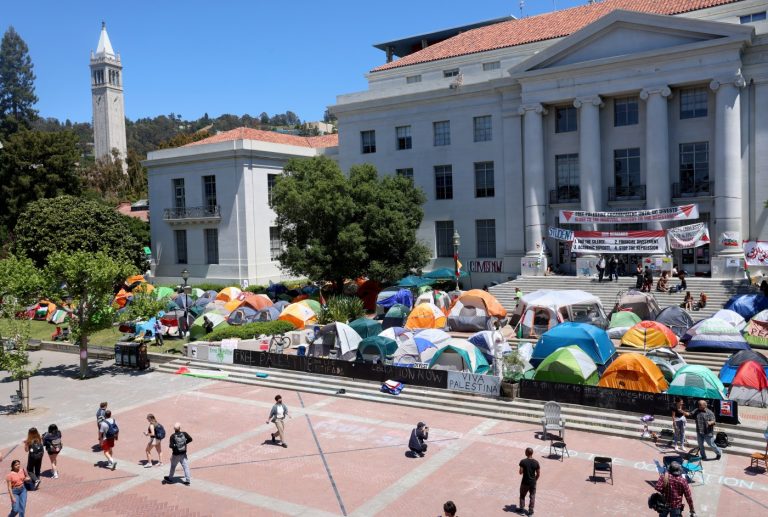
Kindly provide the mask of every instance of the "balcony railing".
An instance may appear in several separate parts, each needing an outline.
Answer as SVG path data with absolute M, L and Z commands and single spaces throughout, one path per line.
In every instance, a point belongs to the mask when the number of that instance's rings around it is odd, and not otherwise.
M 221 219 L 220 206 L 214 206 L 184 207 L 165 208 L 164 212 L 163 220 L 170 221 L 212 220 L 216 220 Z
M 637 200 L 646 200 L 646 185 L 633 185 L 631 186 L 616 186 L 608 188 L 608 201 Z
M 569 187 L 563 187 L 556 189 L 549 190 L 549 204 L 568 203 L 577 203 L 580 199 L 580 192 L 578 186 L 573 186 Z
M 714 181 L 701 181 L 697 182 L 677 182 L 672 184 L 673 188 L 673 197 L 677 198 L 686 197 L 706 197 L 714 195 Z

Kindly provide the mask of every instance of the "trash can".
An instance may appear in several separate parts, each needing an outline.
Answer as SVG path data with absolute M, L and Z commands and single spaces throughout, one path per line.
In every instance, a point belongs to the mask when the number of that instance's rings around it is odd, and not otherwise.
M 115 346 L 115 365 L 129 368 L 146 369 L 149 367 L 149 361 L 147 355 L 147 346 L 142 343 L 120 343 Z

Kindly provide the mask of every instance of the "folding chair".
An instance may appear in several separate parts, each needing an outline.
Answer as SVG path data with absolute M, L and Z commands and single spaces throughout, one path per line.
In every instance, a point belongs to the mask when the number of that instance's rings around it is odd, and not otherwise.
M 612 466 L 612 458 L 608 457 L 595 457 L 593 463 L 593 474 L 592 476 L 593 482 L 597 482 L 597 472 L 603 473 L 602 479 L 610 479 L 612 485 L 613 485 Z
M 700 474 L 702 479 L 702 483 L 705 483 L 704 472 L 702 463 L 702 459 L 700 456 L 696 456 L 690 455 L 682 464 L 683 471 L 690 482 L 693 482 L 696 473 Z
M 560 451 L 559 455 L 561 463 L 563 461 L 566 454 L 570 457 L 570 455 L 565 442 L 561 441 L 551 441 L 550 446 L 550 450 L 549 455 L 553 457 L 553 451 L 557 455 L 558 450 Z

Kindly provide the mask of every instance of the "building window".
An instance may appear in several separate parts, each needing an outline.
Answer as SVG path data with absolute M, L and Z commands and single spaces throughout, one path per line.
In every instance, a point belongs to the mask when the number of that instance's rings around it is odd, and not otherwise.
M 277 179 L 279 175 L 275 174 L 267 174 L 267 183 L 268 203 L 271 208 L 273 201 L 273 192 Z
M 556 200 L 559 202 L 566 201 L 575 201 L 580 199 L 579 157 L 578 153 L 557 155 L 556 154 L 555 159 L 557 194 Z
M 452 176 L 452 166 L 449 165 L 434 166 L 436 193 L 436 199 L 441 200 L 453 199 Z
M 488 141 L 492 141 L 492 126 L 491 115 L 485 116 L 473 117 L 474 137 L 474 142 Z
M 476 253 L 477 258 L 496 258 L 496 252 L 495 219 L 483 219 L 481 220 L 476 220 L 476 233 L 477 249 Z
M 680 158 L 680 191 L 681 195 L 694 195 L 698 193 L 709 193 L 709 165 L 708 142 L 690 143 L 680 144 L 679 148 Z
M 399 176 L 407 178 L 411 180 L 413 180 L 413 168 L 398 168 L 400 169 L 396 169 L 396 175 Z
M 204 231 L 206 251 L 206 260 L 207 264 L 219 264 L 219 248 L 218 229 L 205 229 Z
M 188 260 L 187 251 L 187 234 L 186 230 L 176 230 L 174 231 L 176 250 L 176 264 L 187 264 Z
M 708 108 L 708 93 L 706 88 L 690 88 L 681 90 L 680 101 L 680 118 L 683 119 L 706 117 Z
M 614 126 L 616 127 L 634 125 L 638 124 L 638 97 L 635 96 L 631 97 L 618 98 L 614 99 Z
M 362 154 L 376 153 L 376 147 L 375 130 L 369 130 L 367 131 L 361 131 L 361 150 Z
M 556 125 L 555 131 L 558 133 L 572 132 L 577 130 L 577 117 L 576 108 L 572 106 L 555 107 Z
M 216 182 L 216 177 L 212 175 L 207 176 L 203 176 L 203 180 L 204 206 L 210 209 L 217 207 Z
M 433 123 L 434 146 L 443 146 L 450 145 L 450 121 L 439 121 Z
M 173 179 L 174 205 L 174 208 L 179 209 L 183 209 L 186 207 L 185 196 L 185 180 L 182 178 Z
M 740 16 L 740 23 L 745 24 L 759 21 L 766 20 L 766 11 L 761 11 L 763 12 L 759 12 L 748 14 L 749 15 Z
M 415 75 L 411 76 L 407 76 L 406 79 L 406 83 L 409 84 L 420 83 L 422 79 L 422 75 Z
M 495 61 L 491 62 L 483 63 L 483 71 L 490 71 L 500 69 L 500 61 Z
M 396 128 L 396 150 L 402 150 L 411 149 L 412 145 L 411 126 L 401 126 Z
M 614 180 L 617 197 L 631 197 L 636 195 L 635 189 L 640 185 L 640 152 L 639 148 L 630 148 L 614 150 Z
M 478 162 L 474 163 L 475 183 L 476 198 L 490 197 L 494 197 L 495 193 L 494 182 L 494 161 L 488 161 L 486 162 Z
M 277 259 L 282 250 L 282 245 L 280 237 L 279 227 L 270 227 L 269 233 L 270 239 L 270 257 L 272 261 L 278 260 Z
M 443 72 L 443 76 L 444 78 L 448 78 L 455 77 L 459 75 L 459 70 L 458 68 L 454 68 L 452 69 L 444 70 Z
M 436 239 L 436 247 L 437 257 L 453 257 L 453 238 L 454 228 L 453 221 L 435 221 Z

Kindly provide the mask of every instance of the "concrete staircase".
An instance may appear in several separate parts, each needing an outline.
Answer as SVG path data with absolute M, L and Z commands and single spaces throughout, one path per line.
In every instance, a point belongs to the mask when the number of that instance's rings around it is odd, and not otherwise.
M 394 404 L 410 407 L 528 423 L 533 427 L 531 433 L 540 432 L 540 419 L 543 414 L 542 407 L 544 402 L 518 398 L 512 401 L 482 397 L 450 391 L 409 385 L 396 397 L 379 392 L 379 383 L 339 377 L 324 376 L 278 369 L 262 369 L 236 365 L 216 365 L 201 361 L 186 359 L 178 359 L 158 366 L 155 370 L 172 374 L 182 366 L 220 370 L 227 373 L 229 382 L 283 389 L 376 402 Z M 605 410 L 577 405 L 561 404 L 567 429 L 639 439 L 642 427 L 639 414 Z M 742 426 L 719 425 L 718 429 L 727 432 L 733 445 L 726 450 L 727 454 L 746 456 L 764 449 L 765 443 L 761 429 Z M 659 415 L 659 420 L 650 424 L 649 429 L 659 432 L 662 427 L 670 427 L 668 415 Z M 256 372 L 267 373 L 267 378 L 256 378 Z M 689 441 L 695 444 L 695 436 L 690 432 Z M 345 389 L 345 394 L 336 394 L 339 389 Z
M 525 294 L 542 289 L 576 289 L 589 292 L 599 297 L 607 313 L 611 311 L 617 299 L 617 294 L 621 291 L 635 287 L 635 277 L 620 277 L 619 281 L 607 282 L 599 282 L 595 279 L 566 276 L 550 276 L 548 277 L 522 277 L 490 288 L 489 290 L 507 310 L 513 310 L 516 304 L 515 288 L 519 287 Z M 723 308 L 724 304 L 734 295 L 753 292 L 746 281 L 719 280 L 707 278 L 686 278 L 688 289 L 696 300 L 701 292 L 707 293 L 708 299 L 707 307 L 699 311 L 694 311 L 690 313 L 694 321 L 708 317 Z M 681 304 L 684 297 L 684 292 L 672 294 L 653 292 L 654 296 L 662 309 L 668 306 Z M 674 277 L 670 282 L 671 286 L 677 285 L 678 280 Z

